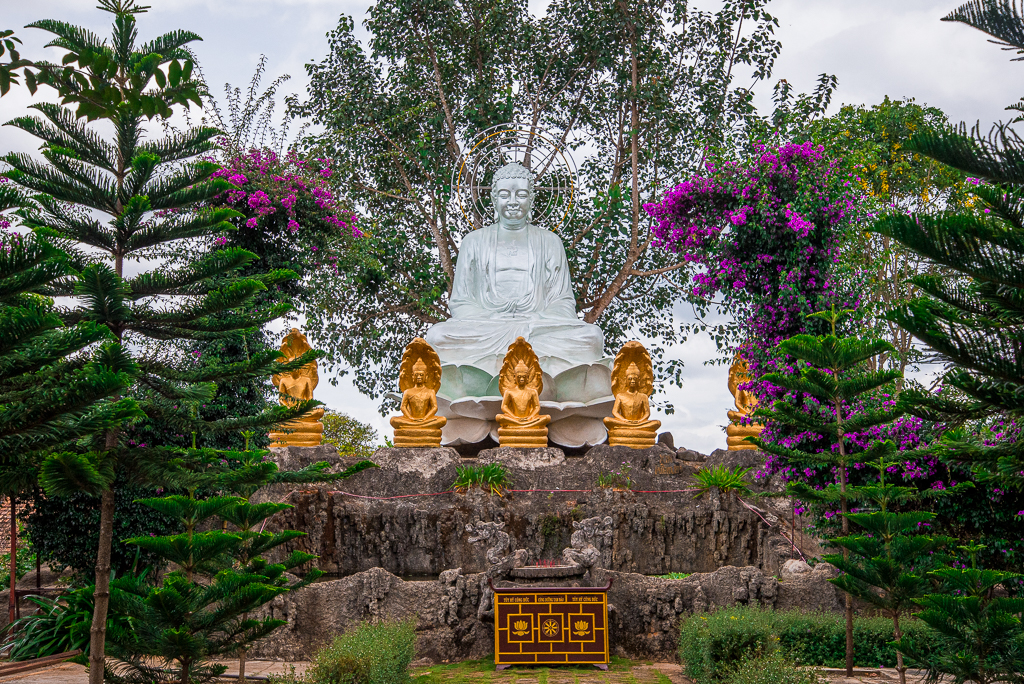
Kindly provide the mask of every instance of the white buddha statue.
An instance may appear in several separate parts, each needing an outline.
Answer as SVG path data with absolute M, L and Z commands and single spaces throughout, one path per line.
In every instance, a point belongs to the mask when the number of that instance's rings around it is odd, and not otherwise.
M 552 376 L 569 369 L 597 362 L 603 358 L 604 334 L 600 327 L 578 320 L 563 243 L 556 234 L 530 224 L 534 187 L 533 173 L 519 163 L 509 163 L 495 172 L 491 182 L 491 198 L 497 214 L 497 223 L 469 233 L 461 243 L 449 307 L 452 315 L 449 320 L 436 324 L 427 331 L 426 340 L 436 350 L 443 364 L 472 365 L 496 376 L 509 345 L 522 335 L 533 347 L 545 372 Z

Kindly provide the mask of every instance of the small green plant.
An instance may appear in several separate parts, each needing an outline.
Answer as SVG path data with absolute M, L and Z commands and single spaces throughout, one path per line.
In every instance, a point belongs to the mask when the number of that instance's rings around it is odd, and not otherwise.
M 697 482 L 697 493 L 694 498 L 699 498 L 714 488 L 724 495 L 735 491 L 737 495 L 744 494 L 751 495 L 747 476 L 753 468 L 738 468 L 734 469 L 721 464 L 711 468 L 699 468 L 694 476 Z
M 80 649 L 85 653 L 89 652 L 90 633 L 94 603 L 93 597 L 94 585 L 88 585 L 65 593 L 59 597 L 28 596 L 27 600 L 37 607 L 36 613 L 19 618 L 6 630 L 11 636 L 9 659 L 15 661 L 47 656 Z M 132 619 L 113 609 L 108 615 L 107 626 L 108 633 L 122 639 L 129 638 L 134 632 Z M 122 584 L 126 581 L 142 581 L 147 571 L 143 571 L 139 577 L 131 577 L 121 580 L 115 577 L 111 583 L 112 602 L 116 605 L 122 600 Z
M 408 668 L 414 656 L 415 620 L 409 619 L 401 622 L 361 623 L 353 630 L 335 638 L 331 644 L 316 652 L 309 668 L 304 675 L 289 674 L 270 677 L 272 683 L 279 684 L 404 684 L 410 681 Z
M 505 490 L 511 487 L 511 479 L 502 464 L 492 463 L 481 466 L 460 466 L 456 468 L 456 478 L 451 487 L 458 492 L 464 492 L 474 487 L 478 487 L 493 494 L 502 496 Z
M 795 663 L 778 652 L 773 652 L 767 655 L 758 657 L 748 657 L 741 661 L 736 667 L 727 674 L 724 680 L 725 684 L 825 684 L 826 680 L 819 672 L 812 669 L 802 669 Z
M 559 531 L 562 526 L 560 518 L 556 515 L 552 514 L 548 514 L 542 519 L 541 526 L 541 532 L 544 537 L 547 537 Z
M 622 462 L 619 468 L 611 472 L 607 473 L 603 471 L 598 475 L 598 488 L 626 489 L 627 490 L 632 489 L 633 481 L 631 477 L 632 466 L 626 462 Z
M 680 580 L 689 577 L 691 573 L 672 572 L 666 574 L 655 576 L 658 578 L 665 579 Z
M 21 580 L 27 573 L 35 567 L 35 553 L 30 546 L 23 546 L 18 549 L 16 556 L 16 568 L 17 580 Z M 10 553 L 0 555 L 0 580 L 9 584 L 10 570 Z

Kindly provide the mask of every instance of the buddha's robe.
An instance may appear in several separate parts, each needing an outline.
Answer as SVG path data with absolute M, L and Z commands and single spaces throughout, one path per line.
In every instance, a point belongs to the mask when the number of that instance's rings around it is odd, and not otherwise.
M 545 371 L 552 375 L 573 367 L 598 361 L 603 357 L 603 333 L 598 326 L 586 323 L 577 318 L 564 247 L 559 237 L 550 231 L 530 225 L 522 229 L 524 236 L 499 235 L 500 227 L 495 224 L 468 234 L 462 242 L 449 306 L 453 317 L 431 327 L 425 337 L 445 364 L 472 365 L 496 375 L 509 345 L 519 336 L 526 338 L 538 356 Z

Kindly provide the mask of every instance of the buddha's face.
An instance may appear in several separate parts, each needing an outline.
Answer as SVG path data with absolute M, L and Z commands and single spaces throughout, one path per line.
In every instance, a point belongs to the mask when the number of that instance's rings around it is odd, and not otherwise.
M 525 387 L 528 380 L 528 373 L 525 371 L 517 371 L 516 374 L 516 381 L 519 388 L 521 389 Z
M 638 389 L 640 377 L 640 374 L 637 372 L 629 372 L 626 377 L 629 390 L 634 392 Z
M 416 387 L 423 387 L 425 383 L 425 372 L 416 370 L 413 374 L 413 382 Z
M 529 181 L 525 178 L 509 178 L 499 180 L 495 189 L 493 197 L 500 224 L 508 228 L 519 228 L 525 226 L 528 220 L 533 198 L 529 189 Z

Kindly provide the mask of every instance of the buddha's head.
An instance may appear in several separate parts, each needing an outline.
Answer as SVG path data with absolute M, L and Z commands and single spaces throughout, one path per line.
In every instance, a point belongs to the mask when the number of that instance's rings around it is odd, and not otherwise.
M 529 378 L 530 370 L 524 361 L 520 360 L 515 367 L 514 370 L 517 386 L 521 389 L 525 388 Z
M 626 371 L 626 379 L 629 390 L 635 392 L 639 386 L 641 374 L 639 368 L 635 363 L 631 363 Z
M 518 229 L 528 225 L 535 193 L 534 188 L 534 177 L 531 171 L 517 162 L 513 162 L 500 168 L 494 173 L 491 183 L 491 197 L 497 216 L 498 221 L 504 228 Z
M 416 388 L 423 387 L 425 384 L 427 367 L 422 358 L 418 358 L 412 368 L 413 382 Z

